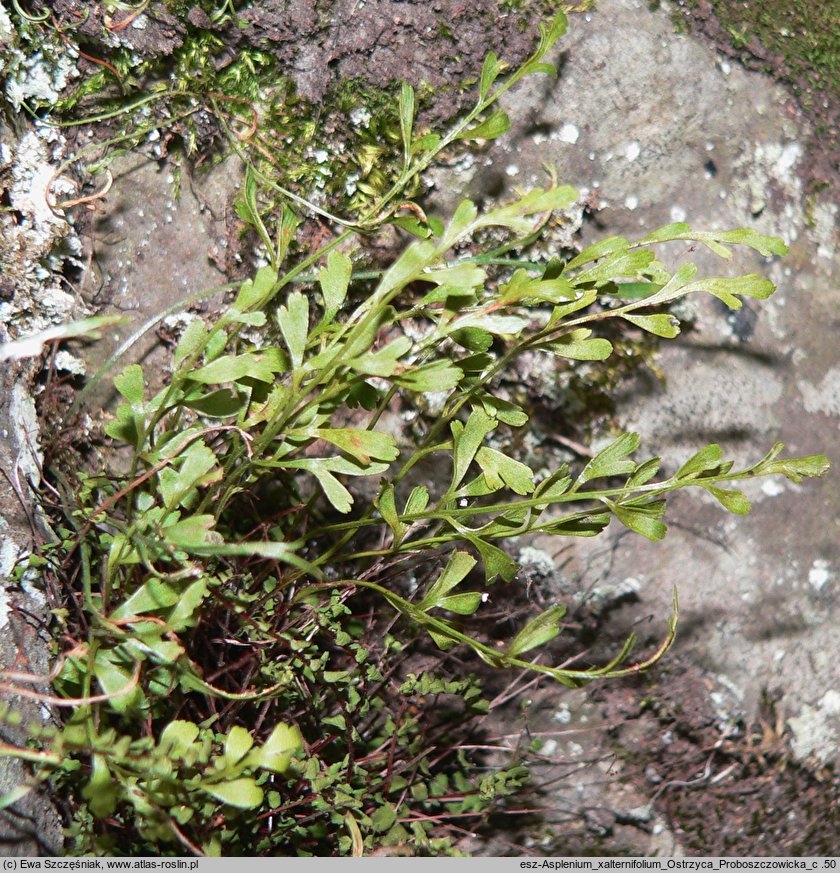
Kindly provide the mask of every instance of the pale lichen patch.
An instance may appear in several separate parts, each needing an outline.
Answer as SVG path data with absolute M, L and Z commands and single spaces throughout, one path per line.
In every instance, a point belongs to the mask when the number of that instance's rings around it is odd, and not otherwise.
M 789 719 L 789 725 L 793 734 L 792 744 L 794 752 L 799 758 L 815 757 L 821 761 L 827 761 L 834 755 L 840 736 L 840 692 L 832 689 L 826 692 L 816 706 L 804 705 L 799 716 Z

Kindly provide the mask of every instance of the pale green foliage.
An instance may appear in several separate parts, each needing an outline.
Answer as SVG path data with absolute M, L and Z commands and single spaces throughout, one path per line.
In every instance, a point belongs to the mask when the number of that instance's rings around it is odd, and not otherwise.
M 492 104 L 526 73 L 549 72 L 543 56 L 566 28 L 560 14 L 524 67 L 499 84 L 502 64 L 491 54 L 482 69 L 477 107 L 445 136 L 414 134 L 414 92 L 405 85 L 400 98 L 403 170 L 399 181 L 355 227 L 368 229 L 390 220 L 418 236 L 366 290 L 354 274 L 352 230 L 347 230 L 320 252 L 281 272 L 295 218 L 283 211 L 275 244 L 256 203 L 256 177 L 249 173 L 239 209 L 270 249 L 270 265 L 242 284 L 233 304 L 212 323 L 194 321 L 179 340 L 171 379 L 154 395 L 140 365 L 129 364 L 114 381 L 123 399 L 105 433 L 133 451 L 127 475 L 79 480 L 62 540 L 79 562 L 87 636 L 64 660 L 54 685 L 79 708 L 41 760 L 46 772 L 89 755 L 85 797 L 94 816 L 107 818 L 122 804 L 133 807 L 143 836 L 216 852 L 223 848 L 207 823 L 221 810 L 278 810 L 281 846 L 324 837 L 295 829 L 280 777 L 299 776 L 313 810 L 344 832 L 339 851 L 356 854 L 376 846 L 377 833 L 429 850 L 427 828 L 404 828 L 409 800 L 426 803 L 424 778 L 388 768 L 359 787 L 357 769 L 318 757 L 320 736 L 305 737 L 284 717 L 262 743 L 240 724 L 214 736 L 206 724 L 175 717 L 172 700 L 184 707 L 198 695 L 239 705 L 283 700 L 303 714 L 298 683 L 309 682 L 330 704 L 315 711 L 320 731 L 338 732 L 351 747 L 366 743 L 373 759 L 390 743 L 418 737 L 385 718 L 382 736 L 362 737 L 354 725 L 376 714 L 356 685 L 383 681 L 347 617 L 346 596 L 366 594 L 399 613 L 443 650 L 466 646 L 493 667 L 532 670 L 569 686 L 646 669 L 659 660 L 675 638 L 676 606 L 660 648 L 635 663 L 626 663 L 633 638 L 606 665 L 552 666 L 549 644 L 561 631 L 565 607 L 558 603 L 525 621 L 504 646 L 482 638 L 476 622 L 491 585 L 514 582 L 519 565 L 504 551 L 505 542 L 529 534 L 592 537 L 614 520 L 651 541 L 665 536 L 666 496 L 682 488 L 702 489 L 735 514 L 750 509 L 744 494 L 728 486 L 760 475 L 819 476 L 828 468 L 825 458 L 779 459 L 780 445 L 752 466 L 736 471 L 717 445 L 702 449 L 673 474 L 661 473 L 658 458 L 637 460 L 638 434 L 622 433 L 585 464 L 539 473 L 513 454 L 513 431 L 528 426 L 530 411 L 509 399 L 498 380 L 525 351 L 564 361 L 603 361 L 614 348 L 597 330 L 607 320 L 668 339 L 677 335 L 680 323 L 663 307 L 689 294 L 710 294 L 736 310 L 744 297 L 766 298 L 774 286 L 761 276 L 699 278 L 691 262 L 672 273 L 657 256 L 657 246 L 676 241 L 697 241 L 725 258 L 734 243 L 770 256 L 784 253 L 782 242 L 747 231 L 695 232 L 686 224 L 669 225 L 636 242 L 616 237 L 590 247 L 567 262 L 505 264 L 504 254 L 537 235 L 550 214 L 569 207 L 579 195 L 568 185 L 536 190 L 482 214 L 466 199 L 446 224 L 429 217 L 393 217 L 400 197 L 446 145 L 458 139 L 497 136 L 508 121 Z M 196 661 L 196 632 L 220 605 L 246 627 L 259 664 L 241 692 L 209 679 Z M 436 416 L 422 420 L 415 438 L 385 425 L 390 408 L 415 406 L 430 391 L 441 398 Z M 467 812 L 522 783 L 519 766 L 462 789 Z M 456 693 L 477 707 L 471 685 L 413 678 L 404 693 Z M 463 244 L 481 242 L 489 228 L 511 239 L 502 249 L 464 257 Z M 157 739 L 123 727 L 128 722 L 164 725 Z M 441 474 L 418 482 L 419 461 L 433 461 Z M 254 509 L 261 488 L 270 486 L 269 509 Z M 419 575 L 416 594 L 400 578 L 412 569 Z M 329 663 L 336 646 L 356 660 Z M 279 779 L 268 801 L 267 770 Z M 214 645 L 230 641 L 217 629 Z M 392 653 L 403 645 L 388 637 Z

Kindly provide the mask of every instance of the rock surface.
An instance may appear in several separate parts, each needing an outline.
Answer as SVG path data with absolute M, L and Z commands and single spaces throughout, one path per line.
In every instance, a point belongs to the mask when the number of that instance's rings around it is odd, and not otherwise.
M 660 455 L 670 471 L 705 443 L 718 442 L 738 462 L 756 460 L 779 439 L 792 456 L 826 453 L 836 462 L 840 416 L 840 348 L 835 341 L 839 303 L 836 209 L 829 196 L 807 199 L 799 174 L 808 122 L 798 115 L 790 95 L 767 78 L 732 65 L 694 37 L 675 33 L 666 4 L 654 14 L 642 0 L 602 0 L 585 21 L 574 20 L 562 47 L 560 79 L 529 79 L 506 99 L 513 127 L 481 164 L 437 182 L 439 202 L 451 208 L 463 191 L 474 197 L 489 189 L 502 200 L 507 192 L 544 181 L 543 163 L 555 165 L 560 180 L 577 184 L 594 208 L 593 220 L 582 228 L 584 245 L 615 233 L 637 238 L 670 221 L 688 221 L 695 229 L 748 227 L 786 239 L 791 254 L 772 263 L 751 252 L 737 251 L 729 264 L 706 252 L 690 252 L 707 276 L 758 271 L 779 285 L 770 301 L 751 302 L 734 314 L 707 301 L 692 302 L 679 316 L 693 320 L 695 330 L 664 346 L 658 361 L 667 378 L 663 384 L 639 377 L 624 389 L 619 414 L 623 427 L 640 432 L 646 453 Z M 757 721 L 762 701 L 774 700 L 798 757 L 840 763 L 840 730 L 836 662 L 840 646 L 840 497 L 834 472 L 799 487 L 782 480 L 747 483 L 754 510 L 746 518 L 729 516 L 698 494 L 684 493 L 671 503 L 669 537 L 656 545 L 611 526 L 607 540 L 535 543 L 565 568 L 553 581 L 561 597 L 574 590 L 623 604 L 609 624 L 617 632 L 662 625 L 676 585 L 681 603 L 681 624 L 673 656 L 680 672 L 689 664 L 704 680 L 693 685 L 717 717 L 720 737 Z M 639 830 L 635 849 L 649 853 L 661 847 L 650 828 Z M 592 712 L 572 705 L 571 723 L 585 715 L 590 731 L 584 757 L 594 754 Z M 595 771 L 579 781 L 578 792 L 592 801 L 587 783 L 604 784 Z M 669 854 L 684 851 L 676 832 Z M 690 253 L 674 246 L 670 254 L 677 261 Z M 601 794 L 601 804 L 609 808 L 611 786 Z M 561 790 L 561 802 L 576 802 Z M 657 755 L 653 745 L 640 754 Z
M 736 315 L 704 302 L 691 304 L 697 328 L 661 351 L 666 385 L 629 384 L 622 400 L 622 422 L 642 435 L 643 445 L 672 465 L 706 442 L 720 442 L 728 454 L 742 461 L 756 458 L 779 439 L 794 456 L 836 451 L 840 421 L 840 352 L 833 338 L 838 305 L 835 209 L 826 201 L 807 215 L 798 170 L 804 121 L 796 117 L 787 93 L 762 76 L 729 66 L 703 45 L 675 32 L 666 10 L 651 14 L 642 0 L 603 0 L 589 22 L 576 22 L 563 46 L 563 70 L 559 81 L 531 80 L 509 96 L 513 126 L 491 168 L 482 169 L 465 186 L 479 191 L 499 163 L 516 186 L 538 180 L 543 161 L 556 165 L 560 176 L 599 196 L 598 227 L 584 226 L 584 244 L 613 233 L 640 236 L 669 221 L 686 220 L 698 229 L 748 226 L 786 239 L 791 255 L 772 263 L 750 252 L 737 252 L 730 264 L 698 251 L 691 254 L 711 276 L 738 271 L 766 273 L 779 287 L 769 302 L 749 303 Z M 801 487 L 779 482 L 752 483 L 753 512 L 746 518 L 729 517 L 694 494 L 681 495 L 674 512 L 676 524 L 663 544 L 617 536 L 614 570 L 600 585 L 621 585 L 629 575 L 641 582 L 638 593 L 645 609 L 667 614 L 672 584 L 679 587 L 685 626 L 679 644 L 734 690 L 741 714 L 751 716 L 764 689 L 780 690 L 790 714 L 818 705 L 836 680 L 832 655 L 840 649 L 838 551 L 840 497 L 832 475 Z M 584 544 L 581 552 L 603 546 Z
M 61 158 L 62 141 L 53 131 L 31 130 L 20 138 L 0 121 L 0 193 L 13 208 L 0 212 L 0 343 L 71 319 L 80 310 L 73 296 L 62 288 L 43 265 L 78 252 L 71 226 L 49 208 L 45 195 L 57 163 Z M 33 496 L 39 486 L 41 461 L 37 418 L 30 390 L 35 368 L 29 361 L 4 363 L 0 372 L 0 469 L 4 474 L 0 479 L 0 683 L 5 684 L 6 669 L 45 675 L 48 671 L 46 642 L 41 624 L 47 612 L 44 596 L 35 584 L 13 582 L 12 575 L 17 563 L 30 553 L 37 533 Z M 61 828 L 57 813 L 50 803 L 36 792 L 32 792 L 0 813 L 0 854 L 21 855 L 56 854 L 61 848 Z M 0 798 L 27 779 L 26 769 L 17 761 L 0 756 Z M 49 713 L 35 705 L 14 701 L 25 722 L 43 722 Z M 0 735 L 4 742 L 19 743 L 27 741 L 27 730 L 0 723 Z M 53 194 L 72 193 L 66 184 L 52 187 Z

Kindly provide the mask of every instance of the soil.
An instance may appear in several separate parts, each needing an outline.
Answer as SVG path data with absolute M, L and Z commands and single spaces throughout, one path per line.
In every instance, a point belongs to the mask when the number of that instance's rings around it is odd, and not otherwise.
M 280 69 L 294 80 L 299 96 L 315 104 L 321 101 L 331 86 L 343 80 L 361 79 L 381 88 L 399 80 L 452 92 L 454 82 L 461 86 L 477 78 L 487 52 L 494 51 L 515 67 L 533 49 L 536 21 L 553 7 L 549 0 L 522 3 L 519 11 L 500 10 L 499 0 L 283 0 L 270 0 L 239 13 L 240 24 L 215 27 L 206 12 L 196 4 L 183 16 L 175 16 L 161 3 L 153 3 L 139 19 L 129 15 L 112 15 L 105 3 L 88 3 L 77 0 L 58 0 L 48 5 L 60 22 L 73 25 L 93 54 L 123 45 L 144 58 L 169 56 L 181 46 L 190 28 L 214 30 L 223 47 L 214 60 L 219 70 L 231 62 L 240 46 L 257 47 L 275 56 Z M 462 88 L 447 100 L 436 100 L 425 119 L 431 124 L 455 116 L 472 94 Z
M 719 716 L 710 697 L 710 683 L 701 670 L 683 657 L 674 657 L 657 673 L 625 684 L 623 688 L 604 686 L 596 694 L 608 721 L 617 726 L 610 731 L 613 750 L 624 763 L 623 776 L 651 797 L 652 806 L 663 818 L 686 855 L 715 856 L 836 856 L 840 850 L 840 813 L 835 802 L 840 788 L 840 777 L 830 769 L 808 768 L 792 759 L 782 713 L 771 699 L 765 699 L 759 721 L 734 726 L 722 734 Z

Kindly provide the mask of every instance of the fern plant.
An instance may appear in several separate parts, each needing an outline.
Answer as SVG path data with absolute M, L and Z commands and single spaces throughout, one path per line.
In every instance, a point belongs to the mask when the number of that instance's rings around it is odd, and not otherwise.
M 691 294 L 710 294 L 736 310 L 745 298 L 766 299 L 775 288 L 761 275 L 699 277 L 692 262 L 672 272 L 656 255 L 665 243 L 698 243 L 725 259 L 740 244 L 769 257 L 785 254 L 783 242 L 748 230 L 696 231 L 684 223 L 670 224 L 636 241 L 614 236 L 564 260 L 528 261 L 528 250 L 550 216 L 577 201 L 575 188 L 553 184 L 484 213 L 464 200 L 446 224 L 403 200 L 420 175 L 452 142 L 494 137 L 507 128 L 507 118 L 493 104 L 524 75 L 554 72 L 544 57 L 566 29 L 559 14 L 526 64 L 503 80 L 504 64 L 491 54 L 483 66 L 475 108 L 445 135 L 415 131 L 413 90 L 401 91 L 402 171 L 392 188 L 318 252 L 295 261 L 288 256 L 298 220 L 287 206 L 272 229 L 259 204 L 262 176 L 250 167 L 238 211 L 263 239 L 271 263 L 239 286 L 234 299 L 216 319 L 195 318 L 180 337 L 164 387 L 153 391 L 141 365 L 129 363 L 113 381 L 123 400 L 104 432 L 129 455 L 122 472 L 54 474 L 66 515 L 56 523 L 56 541 L 33 560 L 63 581 L 63 601 L 54 605 L 56 665 L 51 696 L 22 689 L 27 677 L 8 677 L 4 691 L 39 697 L 72 713 L 62 726 L 37 730 L 32 746 L 2 750 L 34 764 L 32 780 L 4 799 L 10 804 L 47 777 L 75 796 L 80 813 L 70 832 L 79 851 L 126 850 L 164 844 L 198 853 L 364 853 L 387 843 L 429 853 L 449 850 L 435 835 L 446 815 L 485 815 L 496 799 L 516 791 L 527 775 L 520 764 L 473 779 L 452 724 L 488 709 L 473 678 L 440 666 L 436 675 L 413 672 L 409 651 L 423 634 L 440 650 L 468 652 L 495 668 L 533 671 L 568 686 L 645 670 L 657 662 L 675 639 L 677 602 L 659 647 L 630 662 L 631 639 L 605 664 L 551 663 L 549 644 L 562 630 L 565 605 L 558 603 L 526 619 L 502 646 L 482 632 L 482 611 L 494 586 L 515 585 L 518 567 L 505 545 L 527 535 L 595 537 L 613 521 L 652 541 L 665 536 L 666 498 L 678 489 L 701 489 L 738 515 L 750 509 L 737 483 L 768 474 L 799 481 L 827 470 L 825 457 L 783 458 L 780 444 L 745 469 L 735 469 L 716 444 L 702 448 L 675 471 L 662 473 L 657 457 L 638 459 L 639 435 L 624 432 L 584 464 L 537 473 L 514 452 L 515 433 L 529 425 L 529 411 L 504 392 L 499 380 L 524 353 L 575 362 L 605 361 L 614 349 L 599 330 L 608 322 L 670 340 L 680 331 L 668 305 Z M 417 237 L 385 270 L 371 275 L 353 262 L 365 234 L 390 221 Z M 432 729 L 423 728 L 423 706 L 442 697 L 453 700 Z M 399 423 L 401 413 L 427 407 L 431 397 L 437 412 L 417 416 L 413 433 Z M 449 771 L 423 734 L 444 738 Z

